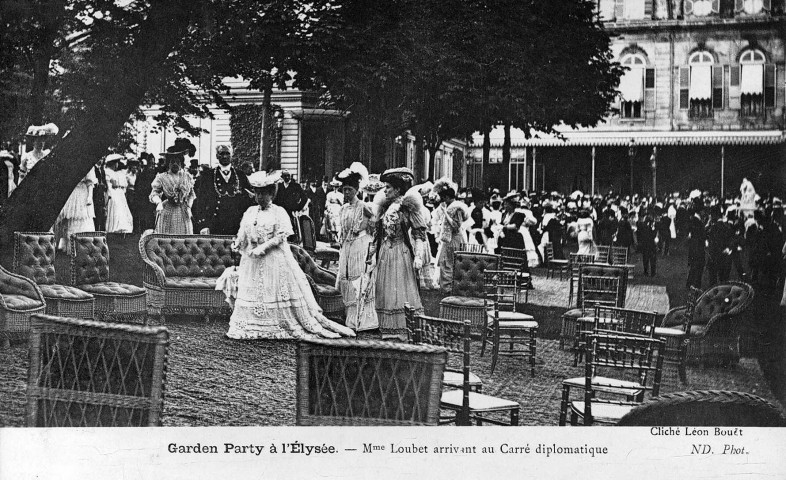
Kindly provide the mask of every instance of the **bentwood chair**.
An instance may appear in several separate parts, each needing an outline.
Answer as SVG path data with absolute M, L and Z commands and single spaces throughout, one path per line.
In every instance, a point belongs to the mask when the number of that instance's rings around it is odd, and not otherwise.
M 470 370 L 471 356 L 470 352 L 471 332 L 471 324 L 469 320 L 459 321 L 414 315 L 416 343 L 430 345 L 443 346 L 452 351 L 462 353 L 462 359 L 461 382 L 457 389 L 451 389 L 443 391 L 440 402 L 440 408 L 457 412 L 454 416 L 440 423 L 454 423 L 458 425 L 470 425 L 473 420 L 480 426 L 485 422 L 500 425 L 518 425 L 520 405 L 516 402 L 481 394 L 475 386 L 474 377 Z M 509 421 L 504 421 L 488 416 L 501 414 L 509 414 Z M 443 380 L 443 386 L 451 387 Z
M 526 250 L 512 248 L 500 247 L 498 252 L 500 256 L 501 265 L 499 269 L 514 272 L 517 277 L 517 283 L 518 289 L 517 296 L 519 299 L 523 291 L 525 298 L 524 304 L 528 303 L 528 296 L 529 290 L 533 288 L 532 280 L 527 261 L 527 255 Z
M 622 426 L 721 426 L 775 427 L 786 427 L 786 417 L 781 409 L 765 399 L 748 393 L 731 391 L 714 391 L 693 391 L 677 392 L 659 396 L 638 406 L 621 418 L 617 425 Z
M 595 263 L 602 264 L 611 264 L 611 247 L 607 245 L 597 245 L 597 251 L 595 257 Z
M 485 245 L 481 244 L 460 243 L 459 248 L 455 251 L 458 252 L 481 253 L 486 253 Z
M 633 273 L 636 265 L 628 263 L 629 251 L 627 247 L 612 246 L 611 249 L 611 264 L 613 265 L 622 267 L 626 269 L 630 278 L 633 278 Z
M 492 307 L 488 312 L 489 317 L 486 330 L 482 340 L 481 355 L 485 353 L 486 343 L 490 343 L 492 356 L 491 369 L 493 375 L 499 357 L 523 357 L 528 359 L 531 376 L 535 375 L 535 366 L 537 335 L 539 324 L 532 316 L 524 313 L 517 312 L 515 308 L 518 288 L 518 276 L 513 272 L 497 270 L 484 271 L 488 302 Z
M 378 341 L 340 340 L 315 340 L 299 342 L 297 350 L 297 384 L 296 425 L 379 425 L 396 426 L 437 425 L 439 421 L 440 397 L 442 393 L 443 372 L 448 354 L 443 348 Z
M 687 304 L 683 306 L 672 308 L 663 318 L 660 325 L 655 328 L 655 333 L 658 338 L 662 338 L 665 342 L 664 349 L 664 363 L 676 364 L 680 379 L 683 384 L 687 384 L 687 367 L 689 338 L 696 302 L 703 292 L 702 290 L 691 286 L 688 291 Z
M 71 285 L 90 294 L 95 297 L 95 319 L 105 321 L 147 323 L 147 296 L 144 288 L 133 285 L 110 281 L 109 256 L 108 243 L 104 232 L 73 233 L 70 238 L 71 274 Z
M 449 362 L 445 369 L 443 377 L 443 387 L 462 388 L 464 383 L 463 370 L 450 367 L 450 354 L 463 354 L 463 321 L 445 319 L 416 314 L 413 308 L 409 304 L 405 304 L 405 315 L 410 343 L 431 345 L 445 348 L 449 355 Z M 482 380 L 471 371 L 468 380 L 471 390 L 480 393 L 482 389 Z
M 166 328 L 101 322 L 41 315 L 34 315 L 32 322 L 27 394 L 27 427 L 78 427 L 161 426 L 169 336 Z
M 450 295 L 443 298 L 439 305 L 439 317 L 457 320 L 469 319 L 472 324 L 472 334 L 478 337 L 482 336 L 487 326 L 487 304 L 483 273 L 486 269 L 499 270 L 500 256 L 490 254 L 463 252 L 458 251 L 455 255 L 452 284 Z
M 11 273 L 0 265 L 0 340 L 3 348 L 9 348 L 12 339 L 17 340 L 26 339 L 30 329 L 30 319 L 33 314 L 42 313 L 45 308 L 45 300 L 39 287 L 31 280 L 21 275 Z
M 663 357 L 661 353 L 663 341 L 649 337 L 612 331 L 597 330 L 588 337 L 590 347 L 587 352 L 587 360 L 585 364 L 584 389 L 583 400 L 570 401 L 571 383 L 563 383 L 563 391 L 559 421 L 560 426 L 565 426 L 568 410 L 571 417 L 571 425 L 578 425 L 581 417 L 583 425 L 588 426 L 596 423 L 615 424 L 626 414 L 642 401 L 645 392 L 649 391 L 653 398 L 659 394 L 661 380 Z M 636 394 L 630 396 L 628 386 L 622 383 L 626 379 L 608 378 L 600 375 L 599 371 L 611 368 L 615 370 L 622 377 L 628 372 L 631 376 L 638 376 Z M 625 396 L 624 400 L 619 399 L 620 395 Z M 620 391 L 614 390 L 621 387 Z
M 560 280 L 562 280 L 563 272 L 568 271 L 568 259 L 555 259 L 554 254 L 554 247 L 552 243 L 546 243 L 544 246 L 544 262 L 547 269 L 547 278 L 552 277 L 555 271 L 559 272 Z
M 580 273 L 582 265 L 594 263 L 595 259 L 594 255 L 587 255 L 583 254 L 571 253 L 569 256 L 568 268 L 569 276 L 569 295 L 568 304 L 569 306 L 573 304 L 574 291 L 578 296 L 579 281 Z
M 58 315 L 77 318 L 93 319 L 94 313 L 94 299 L 93 295 L 72 286 L 58 284 L 56 280 L 54 234 L 50 232 L 14 232 L 14 247 L 13 268 L 15 273 L 22 275 L 34 281 L 40 288 L 46 303 L 45 312 L 50 315 Z

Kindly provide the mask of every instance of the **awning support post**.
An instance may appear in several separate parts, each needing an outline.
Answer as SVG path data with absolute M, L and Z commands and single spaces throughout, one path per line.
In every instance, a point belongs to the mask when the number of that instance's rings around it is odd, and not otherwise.
M 725 177 L 725 146 L 721 144 L 721 167 L 720 190 L 720 195 L 721 199 L 723 198 L 725 193 L 724 189 Z
M 591 187 L 590 191 L 591 195 L 595 195 L 595 176 L 596 154 L 596 147 L 592 145 L 591 156 Z

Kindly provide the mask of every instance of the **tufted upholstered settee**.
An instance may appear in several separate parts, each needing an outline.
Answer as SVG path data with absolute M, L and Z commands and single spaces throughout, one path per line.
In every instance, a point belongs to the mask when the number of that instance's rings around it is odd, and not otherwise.
M 40 288 L 46 302 L 46 313 L 52 315 L 93 320 L 95 296 L 73 286 L 58 284 L 56 280 L 54 234 L 50 232 L 14 232 L 14 246 L 13 269 L 15 273 L 22 275 L 34 281 Z
M 33 314 L 43 312 L 45 308 L 45 300 L 39 287 L 31 280 L 23 276 L 12 273 L 0 266 L 0 340 L 3 348 L 9 348 L 11 338 L 26 338 L 30 330 L 30 319 Z
M 69 246 L 71 259 L 70 266 L 71 285 L 94 296 L 95 300 L 94 317 L 100 321 L 142 323 L 147 323 L 147 313 L 145 303 L 145 290 L 138 286 L 110 281 L 109 248 L 105 232 L 84 232 L 71 235 Z
M 341 293 L 336 287 L 336 276 L 332 273 L 316 264 L 313 258 L 302 248 L 298 246 L 290 244 L 290 248 L 294 257 L 303 271 L 306 275 L 308 279 L 313 293 L 325 316 L 338 322 L 343 324 L 345 317 L 345 307 Z
M 688 361 L 692 362 L 729 364 L 738 362 L 740 355 L 739 345 L 740 341 L 741 323 L 744 319 L 744 313 L 754 298 L 754 290 L 750 285 L 740 282 L 726 282 L 712 287 L 700 295 L 696 301 L 692 312 L 689 311 L 690 307 L 680 307 L 670 310 L 663 319 L 662 327 L 681 327 L 689 332 L 687 353 Z
M 471 323 L 471 335 L 478 337 L 482 337 L 489 321 L 486 303 L 486 290 L 484 276 L 485 270 L 499 270 L 501 261 L 498 255 L 480 253 L 456 252 L 454 262 L 452 285 L 450 295 L 443 298 L 440 302 L 439 317 L 462 321 L 468 319 Z
M 227 235 L 174 235 L 153 233 L 140 237 L 139 248 L 144 265 L 143 283 L 147 294 L 147 307 L 150 315 L 162 317 L 169 314 L 204 315 L 227 315 L 231 313 L 231 307 L 226 303 L 224 292 L 215 289 L 217 281 L 226 268 L 234 266 L 235 262 L 231 248 L 234 237 Z

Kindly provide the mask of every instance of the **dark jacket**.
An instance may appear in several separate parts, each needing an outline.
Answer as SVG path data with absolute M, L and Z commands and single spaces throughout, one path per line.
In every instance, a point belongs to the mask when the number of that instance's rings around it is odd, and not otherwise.
M 254 202 L 248 194 L 251 187 L 245 174 L 231 166 L 229 181 L 225 180 L 218 167 L 202 173 L 198 178 L 194 188 L 196 197 L 192 209 L 195 233 L 207 227 L 212 235 L 236 235 L 239 229 L 240 222 L 244 213 Z
M 703 221 L 694 215 L 689 218 L 687 225 L 687 232 L 690 237 L 688 240 L 688 260 L 689 264 L 699 263 L 703 264 L 705 261 L 705 243 L 707 239 L 706 231 Z

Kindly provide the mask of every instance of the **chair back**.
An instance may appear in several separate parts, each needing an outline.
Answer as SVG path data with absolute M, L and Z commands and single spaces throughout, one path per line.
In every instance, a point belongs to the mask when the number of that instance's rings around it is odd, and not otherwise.
M 451 295 L 456 296 L 485 298 L 484 276 L 483 272 L 487 269 L 498 270 L 500 262 L 499 256 L 490 254 L 462 252 L 456 252 L 455 256 L 452 283 Z
M 622 308 L 613 306 L 595 305 L 595 329 L 603 329 L 648 336 L 653 337 L 655 327 L 658 317 L 658 313 Z M 600 319 L 609 319 L 614 321 L 601 323 Z
M 628 255 L 629 251 L 627 247 L 615 246 L 611 246 L 611 265 L 624 265 L 628 263 Z
M 39 315 L 33 315 L 32 320 L 27 396 L 27 425 L 40 427 L 157 426 L 161 425 L 169 334 L 165 327 L 150 327 Z
M 550 261 L 554 260 L 554 248 L 552 242 L 548 242 L 544 244 L 544 263 L 548 265 Z
M 611 247 L 606 245 L 598 245 L 596 254 L 595 259 L 597 263 L 602 263 L 611 264 Z
M 154 233 L 141 237 L 139 247 L 142 258 L 154 263 L 163 270 L 165 277 L 220 277 L 226 268 L 236 265 L 231 246 L 235 236 L 223 235 L 181 235 L 159 234 Z
M 485 285 L 487 302 L 493 307 L 494 319 L 498 318 L 498 312 L 503 311 L 514 312 L 518 295 L 518 277 L 515 272 L 503 270 L 495 270 L 487 269 L 484 273 L 484 281 Z
M 470 354 L 471 322 L 467 319 L 462 321 L 415 314 L 414 310 L 407 304 L 404 309 L 408 324 L 413 325 L 414 332 L 413 339 L 413 344 L 441 347 L 450 353 L 462 353 L 463 393 L 462 408 L 457 417 L 457 425 L 470 425 L 470 415 L 469 394 L 471 389 L 470 382 Z
M 56 284 L 55 257 L 56 251 L 55 247 L 54 234 L 50 232 L 14 232 L 14 242 L 13 271 L 32 280 L 39 285 L 49 285 Z
M 748 393 L 729 391 L 688 391 L 666 394 L 652 399 L 636 407 L 619 420 L 618 426 L 681 426 L 685 425 L 710 427 L 715 426 L 779 427 L 786 426 L 786 417 L 781 409 L 763 398 Z
M 645 336 L 606 330 L 596 330 L 588 336 L 589 347 L 585 367 L 584 425 L 589 425 L 593 424 L 592 403 L 608 403 L 636 405 L 636 401 L 623 401 L 606 399 L 598 396 L 596 389 L 609 386 L 595 380 L 598 370 L 610 368 L 619 371 L 629 371 L 638 375 L 638 379 L 643 391 L 649 391 L 652 397 L 659 395 L 663 361 L 662 347 L 664 341 Z
M 299 215 L 297 219 L 300 231 L 300 236 L 303 248 L 308 251 L 315 251 L 317 244 L 315 227 L 312 219 L 307 215 Z
M 582 265 L 587 264 L 594 263 L 595 259 L 593 255 L 584 254 L 570 253 L 569 256 L 569 268 L 571 275 L 571 279 L 578 279 L 579 277 L 580 269 Z
M 110 281 L 109 268 L 109 250 L 105 232 L 84 232 L 70 235 L 70 249 L 71 285 L 93 284 Z
M 625 268 L 594 264 L 581 264 L 579 270 L 578 293 L 578 308 L 591 308 L 595 305 L 605 305 L 619 307 L 624 307 L 627 287 L 627 273 Z
M 327 270 L 320 267 L 307 252 L 305 249 L 293 244 L 289 244 L 289 248 L 302 271 L 311 278 L 318 284 L 335 286 L 336 276 Z
M 707 325 L 714 319 L 723 314 L 730 316 L 738 315 L 748 307 L 752 301 L 754 296 L 754 290 L 750 285 L 740 282 L 729 282 L 717 285 L 704 292 L 697 300 L 690 319 L 692 324 L 701 325 Z
M 528 273 L 529 269 L 527 259 L 527 255 L 526 250 L 504 247 L 500 247 L 499 252 L 501 265 L 500 266 L 501 269 L 511 271 L 518 273 Z
M 459 252 L 480 253 L 485 253 L 486 249 L 484 245 L 480 244 L 460 243 L 458 250 L 455 251 Z
M 298 343 L 297 355 L 297 402 L 296 425 L 381 425 L 402 426 L 438 424 L 443 375 L 447 354 L 444 348 L 421 345 L 412 345 L 378 341 L 340 340 L 311 340 Z

